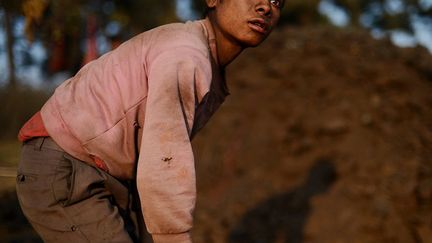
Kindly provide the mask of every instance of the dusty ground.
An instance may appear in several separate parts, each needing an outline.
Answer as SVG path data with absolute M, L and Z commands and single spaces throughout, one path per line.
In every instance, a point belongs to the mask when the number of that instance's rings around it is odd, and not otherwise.
M 241 242 L 275 242 L 360 243 L 377 242 L 432 243 L 432 57 L 423 49 L 401 49 L 394 47 L 387 41 L 372 40 L 367 33 L 325 28 L 294 29 L 289 27 L 280 29 L 258 49 L 248 50 L 227 70 L 231 96 L 193 143 L 196 153 L 199 192 L 193 236 L 196 243 Z M 37 242 L 17 209 L 14 193 L 4 193 L 0 201 L 1 213 L 0 242 Z
M 222 108 L 194 142 L 197 158 L 199 194 L 194 235 L 196 242 L 362 242 L 432 242 L 432 70 L 432 56 L 424 49 L 398 49 L 386 41 L 375 41 L 365 33 L 322 28 L 300 29 L 284 28 L 275 33 L 263 46 L 246 52 L 227 70 L 231 95 Z

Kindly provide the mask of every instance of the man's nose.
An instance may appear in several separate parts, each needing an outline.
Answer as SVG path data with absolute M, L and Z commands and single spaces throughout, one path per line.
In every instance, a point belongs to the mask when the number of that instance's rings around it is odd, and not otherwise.
M 258 4 L 257 4 L 255 9 L 257 13 L 258 13 L 262 16 L 271 17 L 272 11 L 271 7 L 270 2 L 269 0 L 260 0 Z

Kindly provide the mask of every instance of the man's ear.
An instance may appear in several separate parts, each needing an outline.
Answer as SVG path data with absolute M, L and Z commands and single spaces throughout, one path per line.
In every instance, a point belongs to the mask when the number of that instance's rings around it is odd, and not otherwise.
M 207 5 L 209 8 L 213 8 L 216 7 L 217 1 L 218 0 L 206 0 Z

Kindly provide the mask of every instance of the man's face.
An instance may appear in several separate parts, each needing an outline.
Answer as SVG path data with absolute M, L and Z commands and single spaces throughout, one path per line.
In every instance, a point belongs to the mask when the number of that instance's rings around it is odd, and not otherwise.
M 259 45 L 271 32 L 279 20 L 280 12 L 285 0 L 213 0 L 214 6 L 210 6 L 212 1 L 210 0 L 209 7 L 214 7 L 214 14 L 217 27 L 222 34 L 228 39 L 235 42 L 243 47 L 253 47 Z

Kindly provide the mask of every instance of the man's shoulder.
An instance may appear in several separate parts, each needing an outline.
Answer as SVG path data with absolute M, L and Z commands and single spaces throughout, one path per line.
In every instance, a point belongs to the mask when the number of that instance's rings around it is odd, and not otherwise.
M 151 42 L 152 48 L 157 49 L 161 51 L 182 47 L 191 48 L 195 49 L 204 53 L 208 53 L 208 44 L 207 37 L 205 36 L 203 28 L 199 21 L 189 21 L 185 23 L 175 23 L 163 25 L 158 27 L 151 30 L 149 34 L 151 34 Z

